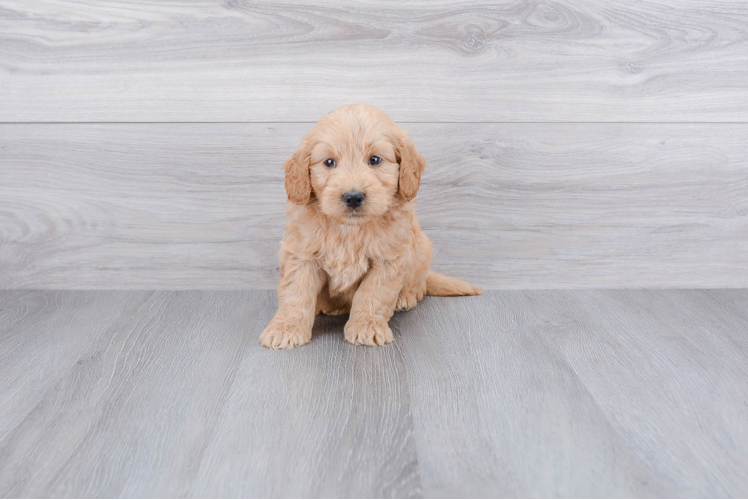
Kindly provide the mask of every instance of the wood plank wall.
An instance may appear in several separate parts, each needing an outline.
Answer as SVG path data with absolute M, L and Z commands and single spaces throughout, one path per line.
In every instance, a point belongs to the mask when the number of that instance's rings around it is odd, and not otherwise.
M 363 101 L 379 106 L 410 132 L 429 163 L 417 201 L 420 221 L 436 247 L 434 268 L 472 280 L 484 288 L 747 287 L 748 273 L 748 4 L 742 1 L 430 1 L 338 2 L 160 1 L 0 0 L 0 288 L 119 289 L 269 289 L 277 279 L 277 246 L 283 230 L 285 201 L 280 166 L 320 115 L 341 104 Z

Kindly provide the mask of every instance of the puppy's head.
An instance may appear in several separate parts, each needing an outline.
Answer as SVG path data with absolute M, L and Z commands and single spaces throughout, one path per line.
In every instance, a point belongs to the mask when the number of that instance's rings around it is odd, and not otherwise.
M 381 110 L 367 105 L 357 104 L 339 107 L 323 117 L 315 127 L 303 140 L 297 151 L 285 163 L 286 180 L 285 184 L 289 200 L 297 204 L 307 204 L 314 194 L 318 202 L 319 209 L 326 215 L 342 223 L 357 224 L 385 214 L 394 206 L 410 201 L 416 196 L 420 183 L 420 178 L 425 166 L 425 159 L 415 148 L 408 134 L 396 126 L 392 120 Z

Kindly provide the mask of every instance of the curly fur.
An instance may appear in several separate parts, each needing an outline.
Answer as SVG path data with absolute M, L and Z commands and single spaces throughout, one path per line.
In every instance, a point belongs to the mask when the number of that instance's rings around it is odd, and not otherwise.
M 395 340 L 387 323 L 396 310 L 406 311 L 412 308 L 426 295 L 473 295 L 482 293 L 476 287 L 461 280 L 429 271 L 432 258 L 432 245 L 421 229 L 416 218 L 414 202 L 426 164 L 424 157 L 417 151 L 409 135 L 380 110 L 366 104 L 341 106 L 327 114 L 302 141 L 298 149 L 285 163 L 285 185 L 289 202 L 286 214 L 288 222 L 280 251 L 281 274 L 278 285 L 278 311 L 259 338 L 263 346 L 274 348 L 291 348 L 307 344 L 311 339 L 315 314 L 351 314 L 344 328 L 345 340 L 354 344 L 383 345 Z M 354 211 L 343 202 L 343 194 L 358 190 L 366 195 L 363 204 Z M 372 155 L 382 159 L 379 165 L 369 165 Z M 323 163 L 328 159 L 336 160 L 335 167 L 329 167 Z

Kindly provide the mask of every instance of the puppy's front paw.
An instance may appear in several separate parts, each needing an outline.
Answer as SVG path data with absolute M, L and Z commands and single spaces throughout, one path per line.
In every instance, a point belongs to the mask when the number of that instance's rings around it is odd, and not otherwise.
M 311 331 L 294 324 L 273 320 L 262 333 L 259 338 L 262 346 L 274 349 L 289 349 L 307 344 L 311 341 L 312 334 Z
M 349 320 L 344 329 L 346 341 L 353 344 L 372 346 L 381 346 L 390 343 L 394 341 L 394 336 L 386 321 L 367 320 L 353 321 Z

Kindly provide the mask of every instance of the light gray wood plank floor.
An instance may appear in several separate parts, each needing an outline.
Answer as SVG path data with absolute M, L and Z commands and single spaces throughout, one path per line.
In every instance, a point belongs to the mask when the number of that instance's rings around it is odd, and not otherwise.
M 748 489 L 748 290 L 727 290 L 660 290 L 496 291 L 479 298 L 428 298 L 412 311 L 398 314 L 391 320 L 397 343 L 379 349 L 354 346 L 342 342 L 343 317 L 318 317 L 311 345 L 279 353 L 261 348 L 255 339 L 275 309 L 273 292 L 5 291 L 0 293 L 0 497 L 304 496 L 427 497 L 452 496 L 674 496 L 741 497 Z
M 486 289 L 674 287 L 685 288 L 748 287 L 748 124 L 405 124 L 428 163 L 416 202 L 420 224 L 435 245 L 434 268 L 469 280 Z M 278 275 L 278 251 L 285 221 L 286 197 L 281 166 L 311 126 L 305 124 L 30 124 L 0 126 L 0 288 L 103 289 L 274 289 Z
M 363 101 L 386 109 L 397 120 L 444 121 L 745 121 L 748 114 L 748 5 L 743 1 L 703 0 L 657 0 L 639 3 L 621 0 L 491 1 L 439 0 L 360 2 L 287 2 L 234 0 L 188 1 L 1 0 L 0 5 L 0 120 L 9 122 L 92 121 L 313 121 L 340 104 Z

